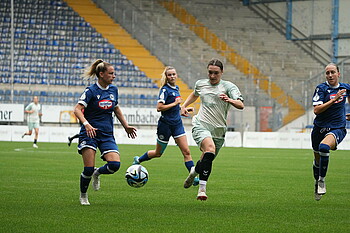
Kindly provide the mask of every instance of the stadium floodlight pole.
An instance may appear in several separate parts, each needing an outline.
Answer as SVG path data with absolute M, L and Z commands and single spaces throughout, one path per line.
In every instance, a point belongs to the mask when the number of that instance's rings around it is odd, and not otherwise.
M 11 103 L 13 103 L 14 98 L 13 93 L 14 95 L 14 0 L 11 0 Z

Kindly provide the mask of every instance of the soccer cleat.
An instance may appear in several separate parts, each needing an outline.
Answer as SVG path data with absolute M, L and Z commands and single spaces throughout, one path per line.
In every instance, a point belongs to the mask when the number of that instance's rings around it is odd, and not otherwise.
M 193 182 L 193 186 L 195 186 L 199 185 L 199 178 L 197 177 L 195 177 Z
M 23 139 L 26 134 L 25 133 L 21 136 L 22 138 Z
M 208 197 L 207 196 L 205 191 L 204 190 L 200 190 L 198 191 L 197 200 L 199 200 L 203 201 L 207 200 Z
M 35 144 L 33 144 L 34 149 L 35 148 L 37 148 L 39 147 Z
M 87 193 L 81 193 L 80 196 L 79 201 L 80 199 L 80 204 L 83 205 L 90 205 L 88 198 L 88 197 Z
M 317 182 L 318 186 L 317 189 L 317 193 L 320 195 L 322 195 L 326 194 L 326 186 L 325 181 L 318 180 L 320 181 Z
M 315 185 L 314 198 L 317 202 L 318 201 L 322 198 L 322 195 L 318 194 L 318 183 L 316 180 Z
M 100 188 L 100 176 L 96 174 L 98 168 L 95 168 L 94 172 L 92 176 L 93 179 L 92 186 L 95 191 L 98 191 Z
M 194 180 L 197 174 L 195 172 L 195 168 L 193 165 L 193 168 L 192 166 L 188 176 L 184 182 L 184 188 L 188 188 L 192 186 L 194 182 Z M 199 181 L 198 182 L 199 184 Z
M 140 164 L 139 160 L 139 156 L 135 156 L 133 159 L 133 161 L 132 165 L 136 165 Z
M 71 145 L 73 139 L 70 137 L 68 137 L 68 146 L 72 146 Z

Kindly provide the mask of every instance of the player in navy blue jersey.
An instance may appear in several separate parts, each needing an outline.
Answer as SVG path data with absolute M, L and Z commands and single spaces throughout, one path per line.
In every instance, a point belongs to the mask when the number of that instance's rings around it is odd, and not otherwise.
M 133 164 L 139 164 L 143 162 L 157 157 L 161 157 L 165 150 L 168 144 L 170 137 L 172 136 L 183 154 L 185 165 L 189 172 L 194 165 L 190 152 L 185 131 L 180 114 L 180 107 L 179 105 L 182 101 L 179 91 L 179 87 L 176 85 L 177 73 L 174 67 L 166 66 L 162 74 L 161 81 L 161 86 L 158 98 L 157 109 L 158 112 L 161 112 L 161 116 L 158 122 L 157 133 L 157 142 L 155 150 L 150 150 L 146 152 L 140 157 L 136 156 L 134 160 Z M 194 185 L 198 185 L 199 180 L 197 178 L 193 183 Z M 189 111 L 193 111 L 192 106 L 186 109 Z
M 325 67 L 326 82 L 319 84 L 316 88 L 313 97 L 314 112 L 316 116 L 314 120 L 314 126 L 311 134 L 312 146 L 314 153 L 313 171 L 315 182 L 315 200 L 319 201 L 326 191 L 325 179 L 328 167 L 330 150 L 336 150 L 338 145 L 344 138 L 347 132 L 345 127 L 346 125 L 346 121 L 350 117 L 345 112 L 345 106 L 346 98 L 350 99 L 350 84 L 340 83 L 339 80 L 340 74 L 339 69 L 335 64 L 331 63 Z
M 114 67 L 110 64 L 100 59 L 94 62 L 83 75 L 88 78 L 97 76 L 97 82 L 86 88 L 75 107 L 74 112 L 76 116 L 82 124 L 79 137 L 78 152 L 82 155 L 84 166 L 80 179 L 80 201 L 81 205 L 90 205 L 87 194 L 88 187 L 92 177 L 93 179 L 93 187 L 96 191 L 100 189 L 100 183 L 99 174 L 112 174 L 119 170 L 120 166 L 120 156 L 113 132 L 114 127 L 113 122 L 113 112 L 124 128 L 129 138 L 136 138 L 136 128 L 129 126 L 123 115 L 118 103 L 118 88 L 111 83 L 115 78 L 115 74 Z M 99 168 L 95 168 L 95 158 L 97 147 L 101 151 L 101 158 L 108 163 Z

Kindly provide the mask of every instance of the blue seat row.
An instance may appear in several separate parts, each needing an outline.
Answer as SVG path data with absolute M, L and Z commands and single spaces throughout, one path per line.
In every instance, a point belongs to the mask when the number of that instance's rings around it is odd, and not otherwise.
M 122 87 L 132 87 L 159 88 L 152 81 L 118 50 L 111 44 L 87 22 L 69 7 L 64 1 L 27 0 L 15 1 L 16 16 L 14 20 L 15 32 L 15 66 L 13 83 L 44 85 L 70 85 L 75 86 L 79 85 L 83 86 L 87 84 L 80 77 L 84 68 L 88 66 L 96 59 L 101 58 L 109 62 L 115 66 L 117 79 L 116 77 L 115 83 Z M 11 83 L 12 79 L 10 76 L 10 59 L 11 45 L 10 26 L 11 20 L 9 8 L 12 0 L 2 0 L 0 3 L 0 22 L 2 26 L 0 29 L 0 58 L 2 62 L 0 65 L 0 83 Z

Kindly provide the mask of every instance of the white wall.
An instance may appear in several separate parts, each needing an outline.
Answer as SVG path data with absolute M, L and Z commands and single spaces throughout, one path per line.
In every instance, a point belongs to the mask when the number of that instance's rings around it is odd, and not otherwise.
M 114 134 L 117 144 L 133 144 L 152 145 L 156 145 L 156 127 L 153 129 L 138 129 L 137 134 L 138 135 L 136 139 L 130 139 L 127 135 L 122 126 L 117 126 L 119 127 L 115 127 Z M 55 127 L 43 126 L 39 128 L 39 135 L 38 142 L 68 142 L 68 136 L 72 136 L 79 133 L 80 127 Z M 32 142 L 34 133 L 30 136 L 26 136 L 22 138 L 23 133 L 28 130 L 27 126 L 18 126 L 0 125 L 0 141 L 17 141 Z M 238 132 L 228 132 L 226 136 L 226 141 L 225 146 L 234 147 L 241 147 L 242 143 L 241 138 L 241 134 Z M 187 130 L 187 136 L 188 142 L 190 146 L 196 146 L 196 144 L 192 137 L 191 131 Z M 174 139 L 170 138 L 169 145 L 175 145 Z
M 265 148 L 279 148 L 302 149 L 311 149 L 311 142 L 310 133 L 297 133 L 275 132 L 244 132 L 243 135 L 239 132 L 227 132 L 226 137 L 226 141 L 224 146 L 229 147 Z M 79 132 L 79 127 L 46 127 L 40 127 L 40 130 L 38 142 L 67 142 L 67 137 L 75 134 Z M 156 130 L 150 129 L 149 130 L 141 129 L 137 131 L 138 135 L 137 139 L 132 139 L 128 138 L 123 128 L 118 126 L 115 130 L 115 137 L 118 144 L 128 144 L 151 145 L 155 145 L 156 141 Z M 0 141 L 18 141 L 33 142 L 33 136 L 27 136 L 22 139 L 21 137 L 28 128 L 25 126 L 8 126 L 0 125 Z M 345 150 L 350 150 L 350 135 L 348 134 L 344 140 L 339 146 L 338 149 Z M 196 146 L 196 145 L 189 130 L 187 132 L 187 137 L 189 145 Z M 170 139 L 169 145 L 175 145 L 174 140 Z

